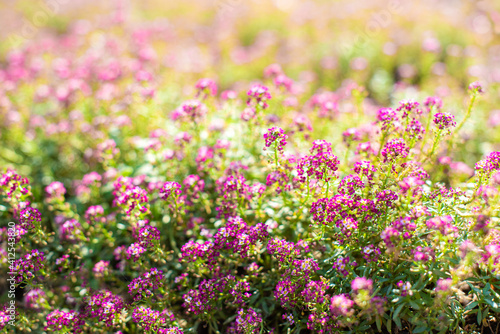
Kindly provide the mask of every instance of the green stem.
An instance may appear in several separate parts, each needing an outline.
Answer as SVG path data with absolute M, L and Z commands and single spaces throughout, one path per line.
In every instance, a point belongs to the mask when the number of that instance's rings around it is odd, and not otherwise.
M 430 107 L 432 108 L 429 111 L 429 113 L 427 118 L 425 131 L 423 139 L 422 138 L 421 152 L 423 152 L 427 139 L 430 126 L 432 116 L 433 110 L 434 112 L 434 107 Z
M 305 199 L 301 204 L 301 206 L 305 204 L 309 200 L 310 194 L 309 174 L 306 173 L 306 181 L 307 191 L 307 195 Z
M 171 245 L 171 249 L 175 251 L 176 255 L 177 254 L 179 253 L 179 249 L 177 247 L 175 239 L 175 228 L 174 223 L 176 222 L 174 221 L 178 219 L 178 209 L 177 196 L 174 196 L 175 210 L 169 222 L 169 226 L 168 230 L 169 240 Z
M 453 149 L 455 142 L 455 135 L 458 136 L 458 134 L 461 129 L 465 123 L 469 118 L 471 114 L 472 108 L 475 102 L 477 95 L 473 94 L 471 97 L 470 103 L 465 116 L 456 128 L 454 132 L 456 134 L 450 139 L 449 143 L 448 148 L 449 153 Z
M 387 182 L 391 177 L 393 165 L 392 161 L 389 166 L 389 169 L 383 184 L 382 189 L 386 189 Z
M 457 135 L 459 131 L 463 126 L 470 116 L 473 105 L 476 99 L 476 94 L 473 94 L 471 98 L 471 99 L 466 115 L 459 125 L 457 127 L 455 131 L 456 134 L 457 132 Z
M 278 169 L 278 158 L 277 145 L 277 141 L 275 141 L 274 145 L 275 161 L 275 166 L 277 172 Z
M 438 131 L 434 142 L 431 150 L 429 154 L 428 155 L 426 160 L 431 158 L 433 155 L 436 149 L 442 134 L 442 129 L 438 129 Z
M 383 147 L 385 143 L 385 141 L 387 137 L 387 133 L 385 131 L 382 136 L 381 143 L 380 141 L 380 146 L 377 154 L 377 158 L 379 158 Z

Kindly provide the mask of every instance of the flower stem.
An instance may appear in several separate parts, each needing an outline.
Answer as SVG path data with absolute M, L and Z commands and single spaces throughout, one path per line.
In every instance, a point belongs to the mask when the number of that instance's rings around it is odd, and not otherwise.
M 465 123 L 469 118 L 471 114 L 472 108 L 475 102 L 477 95 L 473 94 L 471 97 L 470 103 L 465 116 L 456 128 L 455 131 L 455 135 L 458 136 L 458 134 L 461 129 Z M 450 153 L 453 148 L 455 143 L 455 136 L 453 136 L 449 141 L 448 150 Z

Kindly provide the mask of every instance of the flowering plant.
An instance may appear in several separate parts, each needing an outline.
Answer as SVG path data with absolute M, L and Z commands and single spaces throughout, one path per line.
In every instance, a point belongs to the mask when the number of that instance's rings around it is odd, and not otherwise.
M 473 333 L 496 326 L 500 309 L 500 148 L 473 121 L 485 123 L 480 115 L 492 98 L 479 81 L 465 87 L 456 82 L 456 96 L 428 96 L 425 86 L 410 100 L 413 90 L 394 85 L 394 92 L 376 100 L 376 89 L 349 82 L 327 90 L 305 72 L 298 76 L 276 64 L 265 67 L 263 75 L 251 74 L 261 82 L 222 83 L 216 78 L 189 79 L 184 90 L 171 83 L 167 63 L 181 57 L 157 58 L 155 37 L 170 38 L 171 30 L 155 26 L 129 34 L 130 44 L 105 38 L 105 47 L 87 46 L 83 27 L 59 40 L 89 52 L 45 47 L 43 53 L 52 63 L 37 70 L 39 41 L 21 51 L 12 51 L 0 66 L 1 162 L 0 189 L 0 261 L 3 283 L 12 274 L 16 304 L 15 327 L 10 327 L 9 291 L 1 289 L 0 330 L 7 332 L 70 333 Z M 358 59 L 355 68 L 364 67 Z

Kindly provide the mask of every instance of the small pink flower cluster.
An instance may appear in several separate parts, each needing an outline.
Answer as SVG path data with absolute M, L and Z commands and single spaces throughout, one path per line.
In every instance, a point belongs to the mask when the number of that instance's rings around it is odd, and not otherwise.
M 456 126 L 456 123 L 452 114 L 448 113 L 443 113 L 441 112 L 434 115 L 434 120 L 433 120 L 437 127 L 442 130 L 444 129 L 448 129 Z
M 28 208 L 23 209 L 20 214 L 19 217 L 22 229 L 29 230 L 35 228 L 35 226 L 39 226 L 41 221 L 41 216 L 40 211 L 36 209 L 31 207 L 26 207 Z
M 15 260 L 10 269 L 10 271 L 16 273 L 16 277 L 15 279 L 16 283 L 31 281 L 36 277 L 36 273 L 43 269 L 45 265 L 45 258 L 44 253 L 36 249 L 25 255 L 23 259 Z
M 268 129 L 268 131 L 264 134 L 265 146 L 267 148 L 271 147 L 271 145 L 274 145 L 274 149 L 278 151 L 281 154 L 283 154 L 284 147 L 287 145 L 287 135 L 285 135 L 284 130 L 281 128 L 277 127 L 273 127 Z
M 271 99 L 271 95 L 268 91 L 269 89 L 265 86 L 258 84 L 254 85 L 253 85 L 247 93 L 249 97 L 247 101 L 247 105 L 250 106 L 255 105 L 263 109 L 267 109 L 268 107 L 267 101 Z
M 142 276 L 135 279 L 128 285 L 129 292 L 133 297 L 135 301 L 140 301 L 144 299 L 149 299 L 154 295 L 153 291 L 163 287 L 163 281 L 164 277 L 162 271 L 156 268 L 152 268 L 149 272 L 145 272 Z

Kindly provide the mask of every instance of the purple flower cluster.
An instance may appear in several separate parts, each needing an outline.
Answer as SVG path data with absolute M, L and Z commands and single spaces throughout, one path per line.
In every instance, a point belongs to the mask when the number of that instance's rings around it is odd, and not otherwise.
M 265 147 L 268 148 L 272 146 L 270 145 L 274 145 L 274 148 L 281 154 L 283 154 L 284 150 L 284 148 L 287 144 L 287 135 L 285 135 L 284 131 L 282 128 L 276 127 L 272 127 L 267 130 L 263 137 L 265 141 Z
M 232 326 L 228 329 L 228 333 L 239 334 L 255 334 L 260 333 L 261 329 L 262 318 L 252 307 L 247 309 L 240 309 L 237 314 L 238 315 Z
M 416 224 L 409 217 L 403 217 L 396 220 L 388 227 L 382 232 L 380 236 L 386 245 L 387 249 L 392 249 L 396 247 L 402 240 L 406 240 L 410 239 L 413 235 L 413 233 L 416 229 Z
M 363 258 L 364 258 L 366 262 L 370 263 L 371 262 L 376 262 L 378 261 L 380 256 L 381 256 L 381 249 L 372 244 L 369 245 L 365 246 L 362 250 Z
M 290 178 L 287 173 L 279 171 L 272 171 L 267 175 L 266 180 L 266 186 L 270 188 L 273 184 L 277 184 L 276 191 L 277 194 L 280 194 L 283 190 L 288 191 L 293 187 L 289 184 Z
M 399 138 L 395 138 L 397 139 L 393 139 L 386 144 L 385 145 L 381 153 L 384 158 L 384 162 L 394 162 L 400 159 L 405 159 L 409 153 L 409 149 L 403 139 Z
M 138 261 L 143 253 L 146 252 L 146 248 L 143 247 L 139 244 L 141 243 L 133 243 L 126 249 L 126 253 L 127 259 L 131 259 L 132 258 L 134 262 Z
M 176 199 L 181 193 L 181 186 L 178 182 L 168 181 L 170 182 L 165 182 L 161 189 L 159 193 L 160 198 L 166 201 L 173 195 Z
M 271 95 L 268 91 L 268 87 L 258 84 L 254 85 L 253 85 L 247 93 L 249 97 L 247 101 L 247 106 L 251 106 L 255 104 L 263 109 L 267 109 L 268 105 L 267 100 L 271 99 Z
M 104 223 L 106 222 L 106 218 L 104 215 L 104 209 L 103 207 L 99 205 L 94 205 L 96 206 L 91 206 L 86 210 L 85 215 L 85 219 L 89 225 L 94 225 L 100 223 Z
M 197 315 L 206 315 L 219 309 L 218 303 L 225 295 L 228 300 L 226 302 L 236 305 L 243 305 L 251 295 L 249 292 L 250 288 L 248 282 L 237 280 L 232 274 L 220 277 L 214 277 L 210 279 L 201 281 L 196 290 L 194 289 L 189 290 L 183 297 L 184 302 L 183 305 L 187 310 L 190 313 Z
M 150 271 L 146 272 L 140 277 L 134 279 L 128 286 L 129 292 L 133 297 L 135 301 L 138 301 L 151 298 L 154 295 L 153 291 L 163 287 L 164 283 L 163 282 L 164 277 L 162 271 L 156 268 L 152 268 Z
M 388 132 L 392 129 L 396 129 L 400 126 L 399 119 L 397 115 L 396 111 L 390 108 L 383 108 L 378 111 L 377 120 L 381 124 L 381 128 L 382 132 Z
M 447 216 L 435 217 L 428 220 L 427 219 L 426 225 L 429 229 L 438 231 L 444 236 L 449 236 L 453 238 L 457 237 L 458 235 L 458 229 L 457 227 L 453 225 L 453 218 L 449 215 Z
M 274 256 L 280 262 L 287 262 L 294 258 L 298 256 L 303 252 L 308 252 L 308 248 L 307 244 L 296 244 L 292 242 L 288 242 L 282 239 L 277 238 L 273 238 L 268 241 L 267 248 L 268 253 Z
M 46 293 L 42 289 L 36 288 L 31 290 L 24 296 L 24 300 L 26 307 L 27 307 L 34 310 L 40 310 L 47 306 L 47 298 Z
M 352 218 L 351 225 L 355 224 L 352 221 L 356 222 L 362 217 L 369 220 L 371 216 L 379 213 L 379 211 L 372 200 L 364 199 L 357 195 L 339 194 L 331 198 L 323 198 L 312 203 L 310 212 L 313 216 L 313 221 L 318 224 L 322 224 L 329 225 L 333 224 L 338 227 L 342 226 L 344 220 L 348 218 Z
M 138 240 L 141 246 L 147 249 L 156 248 L 160 239 L 160 233 L 159 229 L 153 226 L 147 225 L 140 229 L 140 230 L 138 234 Z
M 330 310 L 332 314 L 338 317 L 349 317 L 353 315 L 354 313 L 354 301 L 350 299 L 348 295 L 346 294 L 342 294 L 340 295 L 334 295 L 331 299 Z
M 182 247 L 181 260 L 189 262 L 194 262 L 201 258 L 212 269 L 218 260 L 222 259 L 221 252 L 227 252 L 228 257 L 237 255 L 238 257 L 245 258 L 249 256 L 249 251 L 254 247 L 257 242 L 265 240 L 268 236 L 267 226 L 261 222 L 254 226 L 249 226 L 239 217 L 228 218 L 226 226 L 220 228 L 214 236 L 212 241 L 207 241 L 204 243 L 198 243 L 191 240 Z
M 359 161 L 354 163 L 354 166 L 353 171 L 359 175 L 361 176 L 365 176 L 368 180 L 369 183 L 371 183 L 376 172 L 377 172 L 377 168 L 375 168 L 371 162 L 367 161 Z
M 41 216 L 40 211 L 36 209 L 31 207 L 26 207 L 28 208 L 23 209 L 20 214 L 19 217 L 21 225 L 22 228 L 27 230 L 35 228 L 35 226 L 39 226 L 39 225 L 41 221 Z
M 311 305 L 318 304 L 323 304 L 325 300 L 326 290 L 329 288 L 327 280 L 322 280 L 318 281 L 310 280 L 306 285 L 304 289 L 301 293 L 301 297 L 303 302 Z
M 437 110 L 441 110 L 443 103 L 441 99 L 439 97 L 431 96 L 432 97 L 427 97 L 424 103 L 425 107 L 426 105 L 427 112 L 431 112 L 431 108 L 435 108 Z
M 339 272 L 339 273 L 345 277 L 349 276 L 349 266 L 356 266 L 356 262 L 353 261 L 351 264 L 350 260 L 350 256 L 345 256 L 347 257 L 338 257 L 334 262 L 332 266 L 332 268 Z
M 496 152 L 491 152 L 486 158 L 476 163 L 475 168 L 475 170 L 479 173 L 489 176 L 494 172 L 500 170 L 500 151 L 494 151 Z
M 410 138 L 414 140 L 421 140 L 423 136 L 425 133 L 425 129 L 423 125 L 419 121 L 414 118 L 408 123 L 408 124 L 405 130 L 409 137 Z
M 337 171 L 340 163 L 337 157 L 332 154 L 331 144 L 325 141 L 314 141 L 311 150 L 311 155 L 307 155 L 299 160 L 297 167 L 298 177 L 301 183 L 306 183 L 307 177 L 311 178 L 313 177 L 318 180 L 322 180 L 328 182 L 335 175 L 335 171 Z
M 0 176 L 0 185 L 7 196 L 11 196 L 18 188 L 22 194 L 27 194 L 29 191 L 28 187 L 22 187 L 30 184 L 29 183 L 28 179 L 22 177 L 13 170 L 7 168 L 7 171 Z
M 201 78 L 203 79 L 199 79 L 195 86 L 197 90 L 197 96 L 204 95 L 204 97 L 213 96 L 217 95 L 217 86 L 214 80 L 207 78 Z
M 410 282 L 408 281 L 403 282 L 401 279 L 397 284 L 397 286 L 400 290 L 401 296 L 405 297 L 406 296 L 411 296 L 413 295 L 413 291 L 411 289 L 412 286 Z
M 147 213 L 149 209 L 147 191 L 139 187 L 134 185 L 132 180 L 125 178 L 120 177 L 115 181 L 114 186 L 114 190 L 113 194 L 115 198 L 114 199 L 113 203 L 121 208 L 125 211 L 126 215 L 130 215 L 134 212 L 136 216 Z
M 30 188 L 28 179 L 22 177 L 15 171 L 11 169 L 7 169 L 4 173 L 0 175 L 0 193 L 7 195 L 7 201 L 11 202 L 17 210 L 22 209 L 22 202 L 23 198 L 27 197 L 30 193 Z
M 61 240 L 67 241 L 73 243 L 81 239 L 85 238 L 83 235 L 82 227 L 79 221 L 75 219 L 69 219 L 62 222 L 59 226 L 59 235 Z
M 197 100 L 190 100 L 182 103 L 180 107 L 176 111 L 176 118 L 186 119 L 194 123 L 200 122 L 207 113 L 207 107 L 201 102 Z
M 161 312 L 142 305 L 133 309 L 132 316 L 132 320 L 136 323 L 140 325 L 145 331 L 155 331 L 158 333 L 183 333 L 179 328 L 175 327 L 165 328 L 175 321 L 175 318 L 171 311 L 165 309 Z
M 410 99 L 408 100 L 403 100 L 399 102 L 400 106 L 395 110 L 402 113 L 402 119 L 406 118 L 412 113 L 419 115 L 423 112 L 418 108 L 420 104 L 416 101 Z
M 47 196 L 47 200 L 50 202 L 54 201 L 63 200 L 66 193 L 66 189 L 62 183 L 58 181 L 53 181 L 55 182 L 50 183 L 45 189 Z
M 13 272 L 17 273 L 15 280 L 16 280 L 16 283 L 20 283 L 24 281 L 32 281 L 35 277 L 35 273 L 43 269 L 45 265 L 44 264 L 45 256 L 44 258 L 44 253 L 36 249 L 25 255 L 23 259 L 15 260 L 10 270 Z
M 289 308 L 290 309 L 296 307 L 296 303 L 297 303 L 295 295 L 297 290 L 297 286 L 289 280 L 279 281 L 276 287 L 274 293 L 276 300 L 279 301 L 281 306 L 285 308 Z
M 430 247 L 426 247 L 418 246 L 412 251 L 414 258 L 415 261 L 420 262 L 426 262 L 430 260 L 435 258 L 435 253 L 434 249 Z
M 76 329 L 75 326 L 78 320 L 78 314 L 74 311 L 65 312 L 57 309 L 48 314 L 46 317 L 47 324 L 44 328 L 45 331 L 57 332 L 62 331 L 68 332 L 67 331 Z
M 435 113 L 433 122 L 438 128 L 442 130 L 444 129 L 448 129 L 456 126 L 455 118 L 453 114 L 440 112 L 440 113 Z
M 481 83 L 477 81 L 473 82 L 468 86 L 469 91 L 473 93 L 474 94 L 480 94 L 484 93 L 484 91 Z
M 109 275 L 109 266 L 110 262 L 101 260 L 95 264 L 92 271 L 93 271 L 95 277 L 97 278 L 101 278 L 105 277 Z
M 348 195 L 353 195 L 355 194 L 357 190 L 361 190 L 365 187 L 364 183 L 361 180 L 359 176 L 351 174 L 349 174 L 341 180 L 340 185 L 339 183 L 338 190 L 339 194 Z
M 111 327 L 113 323 L 120 315 L 125 306 L 123 299 L 119 296 L 115 295 L 111 292 L 107 290 L 103 290 L 94 294 L 89 298 L 85 307 L 83 315 L 86 318 L 93 318 L 100 322 L 103 322 L 106 327 Z

